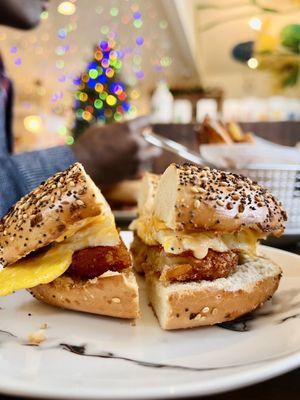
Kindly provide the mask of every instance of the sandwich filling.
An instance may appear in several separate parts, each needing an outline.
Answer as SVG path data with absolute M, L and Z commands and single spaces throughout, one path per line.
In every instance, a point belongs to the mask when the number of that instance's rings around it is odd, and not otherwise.
M 61 275 L 65 274 L 82 279 L 92 279 L 108 271 L 118 271 L 131 267 L 131 259 L 123 243 L 115 226 L 114 219 L 108 206 L 104 205 L 104 209 L 101 215 L 94 217 L 90 217 L 72 225 L 63 235 L 50 245 L 28 255 L 17 262 L 6 267 L 0 271 L 0 296 L 4 296 L 9 294 L 16 290 L 23 289 L 27 289 L 42 284 L 50 283 Z
M 245 255 L 257 256 L 257 246 L 259 239 L 264 238 L 264 235 L 248 228 L 234 233 L 217 234 L 214 232 L 190 232 L 173 230 L 167 227 L 165 223 L 149 213 L 142 215 L 131 224 L 131 229 L 135 230 L 135 237 L 131 248 L 134 258 L 134 267 L 138 272 L 149 273 L 155 273 L 162 282 L 182 282 L 204 280 L 212 280 L 220 278 L 226 278 L 236 271 L 240 260 Z
M 195 258 L 191 252 L 187 251 L 178 255 L 170 253 L 166 253 L 161 245 L 153 246 L 147 246 L 139 237 L 135 235 L 131 248 L 133 256 L 134 264 L 135 269 L 139 272 L 147 273 L 155 273 L 162 282 L 174 282 L 179 281 L 183 282 L 197 280 L 212 280 L 220 278 L 225 278 L 235 271 L 238 265 L 239 258 L 239 254 L 235 251 L 217 252 L 210 249 L 205 257 L 201 259 Z
M 194 232 L 174 231 L 167 227 L 164 223 L 153 216 L 149 217 L 145 216 L 141 216 L 131 224 L 131 229 L 135 230 L 144 243 L 150 246 L 155 246 L 160 245 L 166 253 L 179 255 L 185 252 L 191 252 L 195 258 L 200 259 L 205 258 L 210 250 L 218 252 L 226 252 L 232 250 L 237 250 L 245 253 L 256 254 L 257 248 L 258 240 L 266 237 L 262 234 L 250 229 L 245 229 L 234 233 L 226 234 L 217 234 L 214 232 Z

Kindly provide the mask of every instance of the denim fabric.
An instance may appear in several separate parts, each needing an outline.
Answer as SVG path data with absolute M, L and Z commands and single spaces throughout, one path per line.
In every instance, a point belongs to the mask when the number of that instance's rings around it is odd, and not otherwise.
M 57 172 L 65 169 L 76 161 L 73 153 L 68 146 L 64 146 L 56 147 L 44 150 L 31 152 L 14 155 L 11 153 L 12 149 L 11 117 L 12 115 L 12 99 L 13 95 L 12 86 L 4 71 L 3 65 L 0 56 L 0 218 L 4 215 L 15 202 L 53 174 Z
M 15 155 L 5 154 L 0 154 L 0 217 L 4 215 L 17 200 L 37 186 L 43 181 L 55 173 L 65 169 L 76 161 L 75 157 L 70 148 L 66 146 L 60 146 L 44 150 L 25 153 Z

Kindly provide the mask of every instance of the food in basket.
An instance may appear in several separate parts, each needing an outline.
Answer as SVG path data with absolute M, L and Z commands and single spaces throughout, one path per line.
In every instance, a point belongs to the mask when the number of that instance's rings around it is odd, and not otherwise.
M 201 124 L 196 127 L 195 129 L 199 145 L 204 144 L 222 144 L 245 143 L 253 143 L 255 142 L 253 134 L 248 132 L 243 132 L 243 131 L 238 123 L 234 122 L 225 123 L 220 120 L 216 120 L 209 118 L 211 117 L 206 116 Z
M 260 240 L 270 235 L 279 236 L 283 233 L 286 214 L 279 201 L 265 189 L 243 176 L 206 167 L 200 168 L 190 164 L 179 165 L 171 164 L 161 177 L 151 174 L 146 174 L 143 181 L 139 198 L 139 216 L 130 226 L 134 231 L 134 240 L 131 248 L 134 261 L 134 268 L 145 275 L 150 301 L 162 328 L 167 329 L 188 328 L 205 325 L 211 325 L 234 319 L 257 308 L 273 295 L 279 284 L 281 269 L 271 261 L 258 254 L 257 245 Z

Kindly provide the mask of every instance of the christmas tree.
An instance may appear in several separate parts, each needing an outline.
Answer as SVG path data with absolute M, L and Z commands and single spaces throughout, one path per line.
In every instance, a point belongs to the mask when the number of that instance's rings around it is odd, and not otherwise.
M 90 125 L 97 122 L 104 124 L 121 121 L 130 109 L 130 105 L 127 100 L 126 85 L 119 78 L 120 70 L 122 66 L 122 53 L 115 49 L 115 41 L 103 41 L 95 47 L 93 60 L 88 64 L 87 69 L 74 83 L 78 86 L 75 96 L 75 113 L 74 136 L 75 139 Z

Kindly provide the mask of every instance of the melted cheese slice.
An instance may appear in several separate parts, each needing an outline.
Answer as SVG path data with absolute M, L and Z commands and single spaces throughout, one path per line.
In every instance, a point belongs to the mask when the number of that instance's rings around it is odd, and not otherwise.
M 242 251 L 246 253 L 256 254 L 256 249 L 258 241 L 262 236 L 252 230 L 248 229 L 231 234 L 225 234 L 217 236 L 212 232 L 191 233 L 187 233 L 179 231 L 174 231 L 170 229 L 161 221 L 155 218 L 147 216 L 141 216 L 131 224 L 130 228 L 136 230 L 139 237 L 148 245 L 161 245 L 167 253 L 179 254 L 185 251 L 192 251 L 196 258 L 201 259 L 207 255 L 209 249 L 220 252 L 224 252 L 235 249 Z
M 116 246 L 120 241 L 119 233 L 116 228 L 113 215 L 107 212 L 99 216 L 88 218 L 72 226 L 63 236 L 59 237 L 49 250 L 41 254 L 26 258 L 7 267 L 0 271 L 0 296 L 5 296 L 17 290 L 30 288 L 42 284 L 50 283 L 64 273 L 70 267 L 72 260 L 72 256 L 75 251 L 90 247 L 103 246 Z

